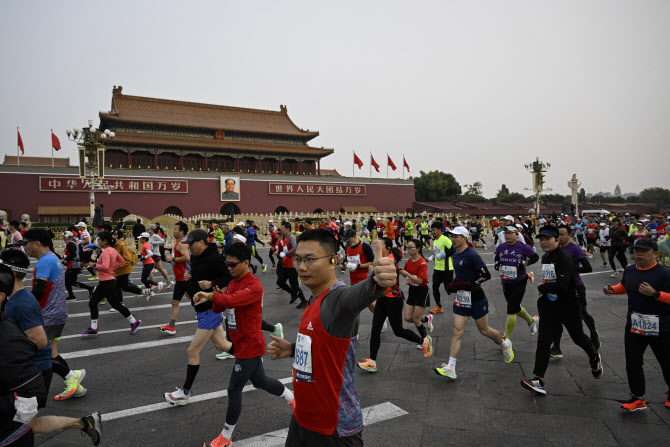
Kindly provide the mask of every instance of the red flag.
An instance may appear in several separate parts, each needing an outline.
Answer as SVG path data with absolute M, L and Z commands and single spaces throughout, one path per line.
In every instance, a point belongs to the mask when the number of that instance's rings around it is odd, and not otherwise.
M 57 151 L 61 149 L 61 146 L 59 140 L 52 130 L 51 134 L 52 144 L 53 149 L 54 149 Z
M 371 163 L 372 167 L 374 167 L 377 172 L 380 172 L 380 167 L 376 161 L 374 159 L 372 155 L 371 156 Z
M 22 156 L 24 153 L 24 147 L 20 133 L 17 127 L 18 143 L 18 145 L 21 151 Z
M 408 172 L 410 172 L 410 168 L 403 155 L 403 164 L 404 168 L 406 168 Z
M 354 153 L 354 164 L 358 165 L 359 169 L 361 169 L 363 165 L 363 163 L 361 159 Z
M 389 167 L 394 171 L 397 169 L 395 165 L 391 159 L 390 156 L 387 155 L 387 162 Z

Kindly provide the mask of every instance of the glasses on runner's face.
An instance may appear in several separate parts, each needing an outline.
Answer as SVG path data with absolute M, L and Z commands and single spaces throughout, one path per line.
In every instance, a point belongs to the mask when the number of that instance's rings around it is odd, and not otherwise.
M 227 267 L 230 268 L 234 268 L 242 262 L 244 261 L 239 261 L 237 262 L 226 262 Z
M 310 267 L 318 259 L 330 258 L 334 257 L 331 255 L 325 255 L 327 256 L 317 257 L 310 257 L 310 256 L 303 258 L 296 256 L 294 258 L 294 262 L 296 265 L 296 267 L 298 267 L 304 263 L 307 267 Z
M 407 247 L 405 247 L 409 250 L 410 249 L 416 249 L 417 247 L 413 245 L 407 245 Z

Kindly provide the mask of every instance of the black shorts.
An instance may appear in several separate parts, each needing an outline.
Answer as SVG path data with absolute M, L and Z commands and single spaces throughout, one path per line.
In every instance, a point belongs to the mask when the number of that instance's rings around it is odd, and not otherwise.
M 189 284 L 185 281 L 176 281 L 173 291 L 173 295 L 172 299 L 176 301 L 181 301 L 187 289 L 187 284 Z
M 91 251 L 83 251 L 80 256 L 80 262 L 83 263 L 90 263 L 93 254 L 93 250 L 89 250 Z
M 51 341 L 58 339 L 60 339 L 61 336 L 65 325 L 63 324 L 61 325 L 57 325 L 45 327 L 45 330 L 48 340 Z
M 512 283 L 503 283 L 503 290 L 504 296 L 507 302 L 507 315 L 514 315 L 521 311 L 521 303 L 525 294 L 528 277 L 520 281 Z
M 314 432 L 299 425 L 292 415 L 286 440 L 285 447 L 311 447 L 315 446 L 324 447 L 363 447 L 363 442 L 362 431 L 346 437 L 341 437 L 337 434 L 337 430 L 330 436 Z
M 592 245 L 597 245 L 597 238 L 591 238 L 587 237 L 587 244 Z
M 609 246 L 607 246 L 601 245 L 600 248 L 600 253 L 607 253 L 609 250 Z
M 473 233 L 472 236 L 472 240 L 475 241 L 479 241 L 480 239 L 480 233 Z
M 429 290 L 428 286 L 409 286 L 409 290 L 407 300 L 407 305 L 426 308 L 430 306 L 430 297 Z

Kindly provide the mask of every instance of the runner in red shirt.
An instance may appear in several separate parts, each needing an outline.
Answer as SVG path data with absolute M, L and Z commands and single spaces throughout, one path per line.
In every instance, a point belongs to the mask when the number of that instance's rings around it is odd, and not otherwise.
M 375 229 L 377 234 L 377 238 L 382 238 L 384 235 L 384 231 L 386 227 L 381 218 L 379 217 L 378 216 Z
M 228 324 L 228 330 L 233 346 L 228 352 L 235 355 L 235 364 L 232 370 L 228 390 L 228 404 L 223 431 L 210 443 L 205 443 L 202 447 L 226 447 L 232 445 L 232 434 L 241 413 L 243 388 L 249 380 L 256 389 L 262 389 L 276 396 L 282 396 L 292 407 L 294 402 L 293 392 L 288 389 L 275 378 L 267 377 L 264 371 L 262 357 L 266 351 L 264 336 L 261 331 L 263 298 L 263 287 L 260 280 L 250 272 L 251 247 L 241 242 L 234 242 L 227 250 L 226 264 L 233 278 L 224 291 L 216 287 L 214 293 L 198 292 L 193 299 L 196 305 L 212 300 L 213 312 L 225 312 Z
M 172 250 L 172 254 L 166 256 L 166 261 L 173 265 L 173 271 L 175 278 L 175 286 L 173 293 L 170 316 L 170 322 L 158 329 L 171 335 L 176 334 L 176 322 L 179 312 L 180 302 L 184 295 L 187 289 L 187 282 L 185 281 L 184 274 L 190 263 L 190 253 L 188 244 L 186 242 L 186 236 L 188 232 L 188 226 L 183 222 L 178 222 L 174 225 L 173 232 L 173 236 L 176 242 Z
M 293 356 L 293 385 L 296 398 L 293 418 L 289 426 L 286 445 L 294 447 L 333 446 L 345 446 L 362 445 L 363 419 L 358 396 L 354 386 L 355 347 L 358 336 L 359 314 L 372 302 L 382 297 L 386 289 L 396 284 L 397 276 L 393 260 L 382 256 L 382 241 L 375 241 L 374 252 L 373 274 L 364 281 L 352 286 L 347 286 L 335 276 L 338 245 L 333 236 L 323 230 L 308 230 L 301 235 L 295 255 L 295 260 L 301 280 L 312 294 L 299 326 L 297 341 L 295 346 L 283 339 L 271 335 L 272 341 L 267 348 L 272 360 Z

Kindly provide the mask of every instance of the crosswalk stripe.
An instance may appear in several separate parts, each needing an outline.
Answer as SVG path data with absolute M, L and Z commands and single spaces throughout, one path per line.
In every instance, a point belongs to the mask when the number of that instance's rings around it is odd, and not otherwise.
M 408 414 L 408 412 L 397 406 L 389 402 L 384 403 L 368 407 L 362 409 L 364 426 L 369 426 L 376 423 L 381 422 Z M 288 429 L 283 429 L 239 441 L 235 441 L 235 447 L 277 447 L 284 446 L 288 433 Z
M 129 308 L 128 309 L 131 313 L 140 311 L 156 309 L 171 308 L 172 304 L 166 304 L 145 306 Z M 83 312 L 81 313 L 68 314 L 68 318 L 90 317 L 90 312 Z M 181 306 L 190 306 L 191 304 L 189 300 L 188 302 L 184 302 L 179 304 Z M 110 314 L 115 313 L 108 311 L 101 311 L 100 313 L 101 315 L 105 314 Z
M 150 348 L 167 345 L 190 342 L 193 336 L 185 336 L 179 337 L 145 342 L 130 344 L 113 346 L 95 349 L 70 352 L 70 353 L 61 354 L 62 358 L 67 359 L 71 359 L 105 354 Z
M 142 406 L 114 412 L 103 414 L 101 419 L 105 422 L 130 416 L 142 414 L 162 410 L 179 408 L 176 406 L 170 405 L 165 401 L 160 402 L 160 403 Z M 221 390 L 200 395 L 192 396 L 189 400 L 190 404 L 210 400 L 228 396 L 227 390 Z M 292 382 L 292 377 L 289 377 L 278 380 L 285 385 Z M 243 393 L 257 389 L 252 385 L 248 385 L 243 388 Z
M 101 335 L 122 332 L 127 332 L 129 328 L 124 328 L 122 329 L 117 329 L 104 331 L 100 331 L 96 337 Z M 159 324 L 157 325 L 151 325 L 145 326 L 141 325 L 137 330 L 151 329 L 158 328 L 163 326 L 163 324 Z M 190 320 L 188 321 L 176 322 L 176 325 L 193 324 L 197 323 L 197 320 Z M 61 339 L 82 338 L 82 336 L 78 334 L 74 334 L 72 335 L 62 336 Z

